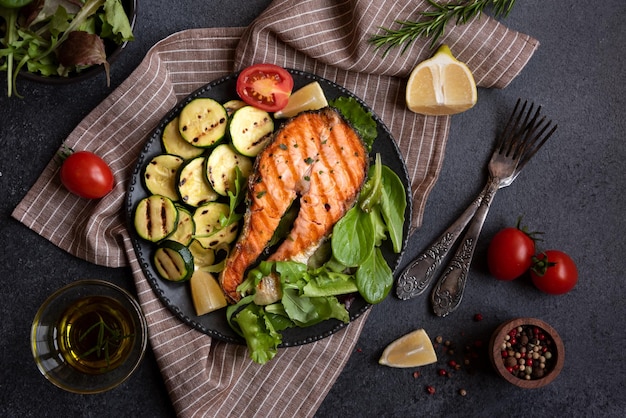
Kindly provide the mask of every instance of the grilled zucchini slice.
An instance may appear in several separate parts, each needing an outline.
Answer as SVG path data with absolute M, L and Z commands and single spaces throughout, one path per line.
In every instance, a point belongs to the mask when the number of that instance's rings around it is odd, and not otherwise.
M 274 122 L 269 113 L 252 106 L 245 106 L 234 112 L 229 124 L 229 132 L 232 143 L 234 147 L 240 154 L 251 157 L 255 157 L 265 146 L 271 140 L 274 129 Z
M 235 192 L 237 176 L 236 169 L 238 167 L 243 177 L 247 179 L 252 171 L 253 164 L 251 159 L 238 153 L 228 144 L 219 144 L 211 153 L 206 161 L 206 176 L 210 184 L 215 192 L 223 196 L 227 196 L 229 191 Z
M 195 231 L 195 226 L 191 212 L 185 207 L 181 205 L 177 204 L 176 205 L 178 212 L 178 219 L 177 226 L 174 232 L 169 236 L 168 235 L 168 240 L 179 242 L 183 245 L 188 246 L 192 242 Z
M 230 100 L 223 105 L 229 117 L 237 110 L 247 105 L 244 101 L 240 100 Z
M 204 152 L 203 148 L 193 146 L 182 137 L 179 130 L 179 117 L 177 116 L 165 126 L 161 136 L 161 143 L 166 153 L 170 154 L 177 155 L 186 160 L 189 159 L 194 158 L 200 155 Z
M 213 189 L 207 179 L 205 173 L 205 156 L 200 156 L 186 162 L 179 171 L 178 180 L 178 193 L 183 203 L 194 207 L 200 206 L 208 202 L 216 200 L 219 196 Z
M 179 117 L 179 131 L 184 140 L 194 146 L 202 148 L 212 147 L 220 141 L 225 135 L 228 123 L 228 116 L 224 107 L 218 102 L 209 98 L 195 98 L 182 108 Z
M 195 239 L 205 248 L 209 248 L 214 249 L 218 247 L 222 244 L 231 244 L 235 239 L 238 232 L 238 223 L 233 223 L 222 227 L 220 220 L 224 217 L 228 216 L 230 209 L 227 204 L 218 202 L 211 202 L 196 208 L 193 217 L 196 227 L 196 234 Z
M 144 239 L 153 242 L 157 242 L 162 240 L 169 236 L 176 228 L 178 220 L 178 211 L 173 201 L 165 196 L 157 195 L 151 195 L 139 201 L 134 213 L 134 226 L 139 236 Z
M 175 282 L 183 282 L 189 280 L 193 274 L 194 268 L 193 256 L 190 250 L 184 245 L 178 242 L 170 240 L 165 240 L 159 244 L 159 246 L 155 252 L 153 258 L 154 265 L 157 272 L 164 279 Z
M 163 195 L 174 201 L 179 199 L 176 186 L 178 168 L 183 164 L 183 159 L 177 155 L 161 154 L 154 157 L 146 166 L 144 172 L 144 183 L 146 187 L 151 194 Z

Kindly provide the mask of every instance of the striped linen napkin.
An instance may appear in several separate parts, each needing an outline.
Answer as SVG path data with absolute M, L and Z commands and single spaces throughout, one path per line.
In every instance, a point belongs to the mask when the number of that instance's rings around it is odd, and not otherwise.
M 194 90 L 219 77 L 254 63 L 267 62 L 310 72 L 331 80 L 353 92 L 371 106 L 389 128 L 405 158 L 411 182 L 414 212 L 412 228 L 420 226 L 425 202 L 442 165 L 450 118 L 420 116 L 407 111 L 404 104 L 404 86 L 411 68 L 432 54 L 428 40 L 417 39 L 403 55 L 396 49 L 384 57 L 366 41 L 381 27 L 393 26 L 395 20 L 417 19 L 417 13 L 430 7 L 426 0 L 370 1 L 276 0 L 247 28 L 214 28 L 189 30 L 174 34 L 155 45 L 135 71 L 78 125 L 64 142 L 76 150 L 89 150 L 98 154 L 112 167 L 117 182 L 113 192 L 98 201 L 83 200 L 66 192 L 58 179 L 58 162 L 53 159 L 11 215 L 58 246 L 87 261 L 111 267 L 130 266 L 137 289 L 138 297 L 149 324 L 149 338 L 177 414 L 182 417 L 211 416 L 313 416 L 352 353 L 368 313 L 339 332 L 318 342 L 281 350 L 273 360 L 262 367 L 249 360 L 245 346 L 220 342 L 189 327 L 173 316 L 157 297 L 142 273 L 126 229 L 124 199 L 135 163 L 148 137 L 168 111 Z M 529 36 L 510 30 L 486 15 L 461 26 L 449 26 L 442 40 L 472 71 L 479 86 L 503 88 L 521 71 L 538 46 L 538 42 Z

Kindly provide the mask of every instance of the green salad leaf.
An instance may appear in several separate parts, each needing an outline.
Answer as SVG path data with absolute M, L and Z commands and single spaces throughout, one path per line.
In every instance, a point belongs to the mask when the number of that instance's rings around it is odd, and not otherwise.
M 388 294 L 393 284 L 393 274 L 382 254 L 379 248 L 375 249 L 356 272 L 356 282 L 359 292 L 368 303 L 375 304 L 382 302 Z
M 348 267 L 356 267 L 362 264 L 365 259 L 369 256 L 375 246 L 374 227 L 371 218 L 369 214 L 361 210 L 358 206 L 354 206 L 336 223 L 331 239 L 331 246 L 333 255 L 336 260 Z
M 272 322 L 263 309 L 263 308 L 252 303 L 248 303 L 231 318 L 231 326 L 234 323 L 246 341 L 252 360 L 260 364 L 264 364 L 270 360 L 276 355 L 278 346 L 282 340 L 281 334 L 275 330 Z
M 384 219 L 385 225 L 387 225 L 394 252 L 399 253 L 402 247 L 404 216 L 407 205 L 406 193 L 402 182 L 396 173 L 387 166 L 382 166 L 382 173 L 381 171 L 383 191 L 381 199 L 381 203 L 382 215 Z
M 364 142 L 370 151 L 378 134 L 377 129 L 377 124 L 370 113 L 355 99 L 352 97 L 342 96 L 329 102 L 329 104 L 339 110 L 342 115 L 346 118 L 361 137 Z
M 6 23 L 4 35 L 0 40 L 0 71 L 7 71 L 7 94 L 10 98 L 14 93 L 19 96 L 15 90 L 17 74 L 22 70 L 45 76 L 68 76 L 73 72 L 78 72 L 92 65 L 104 65 L 108 86 L 110 82 L 104 40 L 109 40 L 118 45 L 134 39 L 130 22 L 120 0 L 86 0 L 82 3 L 56 0 L 46 0 L 35 2 L 16 0 L 3 0 L 0 4 L 0 16 Z

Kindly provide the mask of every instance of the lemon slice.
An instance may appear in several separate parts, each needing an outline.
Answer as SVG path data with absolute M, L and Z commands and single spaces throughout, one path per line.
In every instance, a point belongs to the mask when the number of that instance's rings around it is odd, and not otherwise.
M 274 118 L 286 118 L 294 116 L 303 111 L 312 110 L 317 110 L 328 106 L 328 103 L 324 93 L 320 85 L 317 81 L 315 81 L 304 86 L 291 94 L 287 105 L 282 109 L 274 113 Z
M 424 329 L 418 329 L 397 339 L 386 347 L 379 360 L 379 364 L 391 367 L 402 368 L 418 367 L 437 362 L 437 357 L 430 339 Z
M 216 279 L 211 273 L 201 270 L 196 270 L 191 277 L 190 282 L 191 293 L 194 307 L 198 316 L 203 315 L 216 310 L 228 306 L 223 292 Z
M 448 45 L 442 45 L 431 58 L 422 62 L 415 67 L 411 74 L 407 83 L 406 94 L 406 103 L 409 109 L 416 113 L 427 115 L 451 115 L 465 111 L 473 107 L 477 100 L 477 90 L 474 78 L 468 67 L 453 56 Z

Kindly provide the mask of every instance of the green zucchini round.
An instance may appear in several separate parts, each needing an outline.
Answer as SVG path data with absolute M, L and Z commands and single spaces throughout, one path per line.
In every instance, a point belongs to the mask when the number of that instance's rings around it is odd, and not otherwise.
M 190 279 L 194 270 L 194 265 L 193 256 L 190 250 L 184 245 L 176 241 L 166 240 L 161 242 L 154 254 L 153 259 L 154 265 L 156 270 L 161 277 L 169 281 L 176 282 L 183 282 Z
M 134 226 L 139 236 L 144 239 L 153 242 L 157 242 L 162 240 L 169 236 L 176 228 L 178 220 L 178 211 L 173 201 L 167 197 L 160 195 L 151 195 L 139 201 L 135 210 L 134 219 Z

